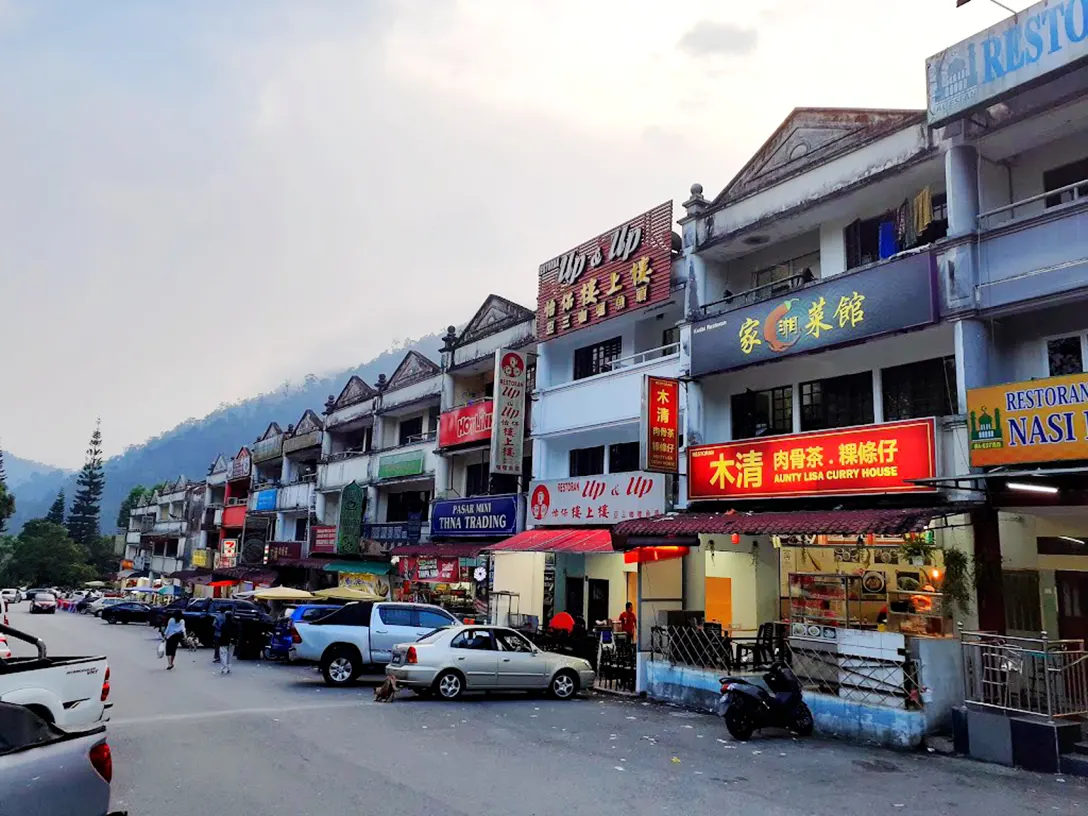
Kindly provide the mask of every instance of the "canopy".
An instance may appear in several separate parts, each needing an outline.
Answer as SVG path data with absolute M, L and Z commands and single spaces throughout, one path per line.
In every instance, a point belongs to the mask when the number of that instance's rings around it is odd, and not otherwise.
M 158 594 L 163 595 L 175 595 L 175 596 L 184 594 L 182 588 L 174 585 L 167 585 L 169 586 L 164 586 L 157 590 Z
M 257 590 L 252 593 L 253 597 L 260 600 L 271 601 L 283 601 L 312 600 L 315 596 L 311 593 L 307 591 L 289 587 L 276 587 Z
M 343 587 L 334 587 L 315 592 L 314 595 L 321 598 L 354 601 L 383 601 L 387 599 L 384 597 L 354 589 Z
M 90 588 L 101 588 L 107 586 L 106 582 L 100 581 L 91 581 L 85 583 L 84 586 Z
M 390 562 L 367 560 L 360 561 L 331 561 L 324 566 L 324 571 L 351 574 L 363 574 L 384 575 L 389 573 L 392 567 Z
M 606 529 L 566 528 L 538 528 L 520 533 L 496 544 L 490 545 L 486 549 L 496 552 L 606 553 L 613 551 L 610 532 Z

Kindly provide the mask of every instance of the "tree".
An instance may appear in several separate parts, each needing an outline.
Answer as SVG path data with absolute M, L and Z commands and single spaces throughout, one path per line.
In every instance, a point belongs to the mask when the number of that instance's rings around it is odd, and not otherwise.
M 7 487 L 6 476 L 3 459 L 3 449 L 0 447 L 0 536 L 5 532 L 7 519 L 11 517 L 15 511 L 15 501 L 14 496 Z
M 87 550 L 68 537 L 65 527 L 42 519 L 27 521 L 22 531 L 13 541 L 9 558 L 5 566 L 8 580 L 13 584 L 78 586 L 95 577 L 95 570 L 86 563 L 88 556 Z
M 58 492 L 57 497 L 45 517 L 46 520 L 59 525 L 64 525 L 66 498 L 63 489 Z
M 131 489 L 128 495 L 121 503 L 118 514 L 116 524 L 118 530 L 127 530 L 130 518 L 131 510 L 135 508 L 141 499 L 150 492 L 147 488 L 142 485 L 137 485 Z
M 68 519 L 67 527 L 70 538 L 88 550 L 100 536 L 100 510 L 101 500 L 105 485 L 105 478 L 103 469 L 100 424 L 96 424 L 88 449 L 85 463 L 77 479 L 77 490 Z

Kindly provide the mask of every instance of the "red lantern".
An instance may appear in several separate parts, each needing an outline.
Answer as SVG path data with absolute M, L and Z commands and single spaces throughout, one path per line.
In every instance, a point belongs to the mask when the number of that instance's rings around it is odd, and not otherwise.
M 738 545 L 740 542 L 740 535 L 734 532 L 731 536 L 731 543 L 734 545 Z

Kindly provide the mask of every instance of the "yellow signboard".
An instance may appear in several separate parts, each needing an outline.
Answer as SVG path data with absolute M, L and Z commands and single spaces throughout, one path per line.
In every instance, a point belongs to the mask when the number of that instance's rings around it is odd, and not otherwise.
M 191 560 L 193 566 L 205 568 L 209 567 L 209 551 L 205 549 L 195 549 L 192 553 Z
M 389 577 L 380 575 L 356 573 L 339 573 L 339 586 L 370 594 L 376 598 L 388 599 L 390 591 Z
M 1088 374 L 1073 375 L 969 390 L 967 401 L 970 459 L 972 466 L 991 466 L 1024 463 L 1041 463 L 1060 460 L 1088 459 Z

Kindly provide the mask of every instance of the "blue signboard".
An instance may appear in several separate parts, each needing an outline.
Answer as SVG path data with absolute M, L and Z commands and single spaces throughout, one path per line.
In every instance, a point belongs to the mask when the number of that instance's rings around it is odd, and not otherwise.
M 518 504 L 516 496 L 490 496 L 465 499 L 436 501 L 432 507 L 431 534 L 433 538 L 470 538 L 511 536 L 517 532 L 518 522 Z
M 259 490 L 256 495 L 255 511 L 259 512 L 272 511 L 276 510 L 277 489 Z

